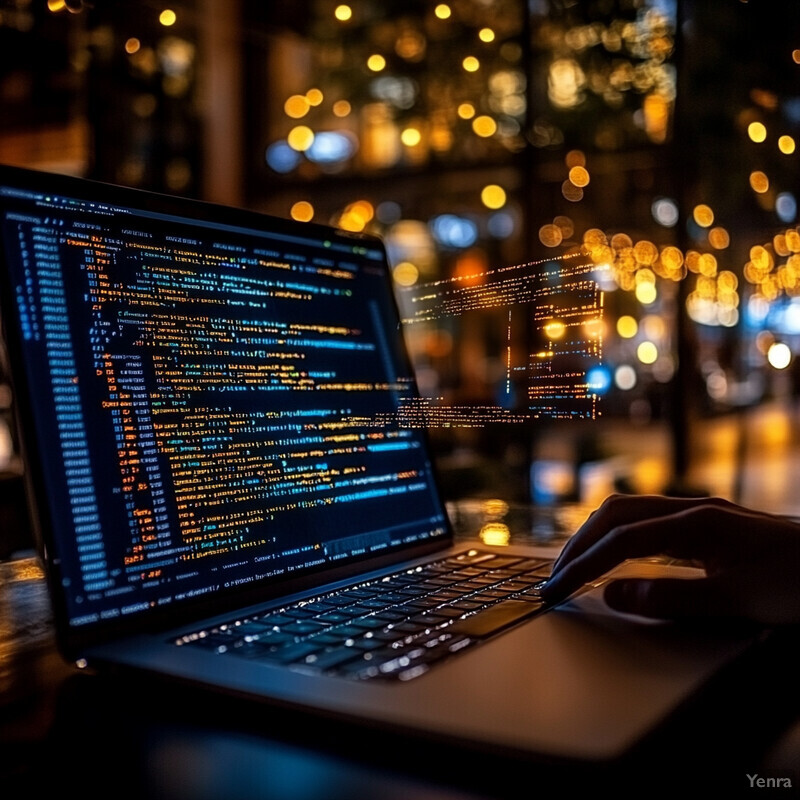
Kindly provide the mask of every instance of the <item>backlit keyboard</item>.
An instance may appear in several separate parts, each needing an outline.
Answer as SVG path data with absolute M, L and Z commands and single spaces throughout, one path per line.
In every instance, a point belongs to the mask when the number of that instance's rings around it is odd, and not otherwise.
M 436 663 L 545 608 L 537 588 L 550 574 L 552 561 L 469 550 L 462 553 L 370 581 L 360 583 L 180 637 L 175 644 L 205 648 L 217 654 L 265 661 L 308 672 L 319 672 L 355 679 L 390 679 L 409 680 L 425 673 Z

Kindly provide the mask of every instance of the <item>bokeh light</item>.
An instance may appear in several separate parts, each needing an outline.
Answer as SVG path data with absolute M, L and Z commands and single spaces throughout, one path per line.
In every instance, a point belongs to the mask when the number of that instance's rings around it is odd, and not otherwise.
M 547 247 L 555 247 L 561 244 L 563 237 L 561 229 L 556 224 L 548 224 L 541 226 L 539 232 L 539 239 L 541 243 Z
M 476 112 L 473 104 L 466 102 L 460 104 L 457 109 L 458 116 L 462 119 L 467 120 L 474 118 Z
M 586 187 L 590 181 L 589 171 L 584 166 L 574 166 L 569 171 L 569 181 L 574 185 L 580 188 Z
M 767 176 L 763 171 L 756 170 L 750 173 L 749 180 L 750 185 L 753 190 L 758 193 L 764 193 L 768 191 L 769 187 L 769 180 Z
M 422 139 L 422 135 L 419 129 L 412 127 L 410 127 L 403 130 L 401 134 L 401 140 L 404 145 L 408 147 L 413 147 L 418 145 Z
M 308 222 L 312 220 L 314 216 L 314 209 L 311 203 L 307 201 L 298 201 L 292 205 L 290 212 L 291 217 L 297 221 Z
M 494 210 L 500 209 L 506 204 L 507 198 L 506 191 L 500 186 L 496 184 L 487 184 L 481 191 L 481 201 L 485 207 Z
M 497 123 L 493 118 L 487 115 L 481 115 L 474 118 L 472 125 L 473 130 L 479 137 L 486 138 L 493 136 L 497 130 Z
M 288 173 L 295 169 L 301 161 L 301 157 L 297 150 L 291 147 L 285 139 L 272 144 L 267 148 L 265 156 L 268 164 L 273 170 L 279 173 Z
M 791 192 L 782 192 L 776 197 L 775 206 L 775 210 L 778 217 L 783 223 L 791 223 L 796 219 L 797 213 L 797 200 Z
M 346 22 L 352 19 L 353 14 L 352 9 L 349 5 L 341 4 L 336 7 L 334 13 L 336 19 L 342 22 Z
M 476 57 L 472 56 L 468 56 L 463 59 L 462 63 L 462 67 L 468 72 L 475 72 L 479 70 L 480 66 L 480 62 Z
M 314 142 L 315 136 L 312 130 L 308 126 L 303 125 L 294 127 L 287 136 L 287 141 L 290 147 L 298 152 L 302 152 L 308 149 Z
M 655 363 L 658 357 L 658 348 L 654 343 L 646 339 L 637 346 L 637 358 L 644 364 L 649 365 Z
M 625 392 L 631 390 L 637 385 L 637 374 L 635 368 L 627 364 L 618 366 L 614 373 L 614 381 L 617 387 Z
M 635 318 L 629 315 L 622 315 L 617 319 L 616 327 L 618 334 L 623 338 L 631 338 L 635 337 L 638 331 L 638 324 Z
M 284 111 L 286 115 L 294 119 L 299 119 L 306 115 L 311 107 L 307 97 L 303 95 L 296 94 L 288 97 L 284 104 Z
M 790 364 L 792 360 L 792 353 L 789 347 L 784 342 L 775 342 L 769 348 L 767 354 L 767 360 L 772 367 L 779 370 L 786 369 Z
M 767 136 L 767 130 L 765 125 L 761 122 L 757 121 L 753 121 L 748 126 L 747 132 L 749 137 L 753 142 L 760 143 L 765 141 Z
M 562 320 L 551 320 L 543 326 L 544 333 L 551 339 L 559 339 L 563 337 L 566 331 L 566 326 Z
M 710 206 L 706 204 L 697 204 L 693 210 L 693 218 L 697 225 L 706 228 L 710 227 L 714 221 L 714 213 Z
M 323 102 L 324 98 L 323 92 L 317 88 L 310 88 L 306 93 L 306 98 L 308 102 L 311 106 L 319 106 Z
M 417 282 L 419 275 L 419 270 L 413 263 L 405 261 L 398 264 L 393 271 L 393 280 L 399 285 L 405 287 L 413 286 Z
M 677 224 L 679 217 L 679 212 L 678 207 L 675 201 L 669 198 L 660 197 L 653 201 L 651 208 L 651 212 L 654 219 L 657 223 L 665 227 L 671 228 Z
M 606 393 L 612 384 L 612 376 L 608 367 L 604 365 L 597 365 L 587 370 L 586 377 L 587 388 L 592 392 L 598 395 L 602 395 Z

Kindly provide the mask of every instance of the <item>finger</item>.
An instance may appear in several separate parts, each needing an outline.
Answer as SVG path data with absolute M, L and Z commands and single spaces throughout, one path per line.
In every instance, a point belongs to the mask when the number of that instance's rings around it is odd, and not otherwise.
M 737 610 L 731 604 L 730 599 L 718 583 L 711 579 L 660 578 L 656 579 L 621 579 L 610 582 L 605 588 L 604 597 L 609 606 L 618 611 L 654 618 L 670 619 L 733 616 Z
M 553 575 L 559 571 L 567 564 L 591 548 L 611 530 L 622 525 L 664 516 L 705 505 L 720 506 L 730 506 L 731 504 L 719 498 L 673 498 L 656 495 L 628 496 L 621 495 L 612 495 L 596 510 L 590 516 L 567 543 L 554 564 Z

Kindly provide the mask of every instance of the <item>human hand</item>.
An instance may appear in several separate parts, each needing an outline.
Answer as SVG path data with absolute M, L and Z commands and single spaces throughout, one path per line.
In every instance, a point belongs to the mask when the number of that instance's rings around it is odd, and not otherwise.
M 593 513 L 566 545 L 541 593 L 547 603 L 556 603 L 627 559 L 659 555 L 699 562 L 705 569 L 705 578 L 626 578 L 609 581 L 604 591 L 607 604 L 620 611 L 661 618 L 712 617 L 736 617 L 767 624 L 800 623 L 800 524 L 788 519 L 745 508 L 719 498 L 682 499 L 657 496 L 634 496 L 612 495 Z

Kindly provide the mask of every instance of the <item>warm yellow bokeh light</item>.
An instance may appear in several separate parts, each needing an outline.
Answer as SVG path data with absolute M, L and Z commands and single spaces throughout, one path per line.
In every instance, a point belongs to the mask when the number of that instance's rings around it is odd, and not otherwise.
M 47 4 L 48 10 L 54 13 L 59 12 L 66 8 L 66 4 L 65 0 L 48 0 Z
M 711 208 L 705 204 L 698 204 L 693 210 L 693 218 L 698 225 L 702 227 L 710 227 L 714 221 L 714 214 Z
M 767 130 L 764 124 L 755 120 L 748 125 L 748 137 L 754 142 L 759 143 L 764 142 L 767 136 Z
M 383 70 L 386 66 L 386 60 L 382 55 L 378 54 L 374 54 L 369 57 L 367 61 L 367 65 L 370 70 L 374 72 L 379 72 Z
M 348 101 L 344 100 L 339 100 L 334 103 L 332 108 L 334 115 L 341 118 L 348 116 L 351 112 L 351 105 Z
M 481 194 L 481 200 L 485 207 L 494 210 L 500 209 L 506 204 L 507 198 L 506 192 L 501 186 L 494 184 L 489 184 L 482 189 Z
M 561 229 L 556 224 L 546 224 L 541 227 L 539 231 L 539 238 L 542 244 L 548 247 L 555 247 L 561 244 L 563 240 L 563 235 Z
M 716 249 L 726 249 L 730 244 L 730 235 L 726 229 L 718 226 L 710 230 L 708 234 L 709 243 Z
M 481 29 L 478 35 L 481 41 L 488 43 L 494 41 L 495 37 L 494 31 L 490 28 L 486 27 Z
M 317 88 L 313 88 L 307 91 L 305 96 L 308 102 L 312 106 L 317 106 L 321 104 L 324 98 L 324 96 L 321 90 Z
M 346 212 L 339 218 L 338 227 L 346 231 L 359 233 L 363 231 L 366 225 L 365 221 L 359 215 Z
M 292 95 L 284 102 L 284 111 L 287 116 L 296 119 L 302 118 L 309 110 L 310 104 L 306 96 L 300 95 Z
M 351 7 L 345 4 L 337 6 L 334 12 L 335 18 L 340 21 L 343 22 L 349 21 L 352 17 L 352 11 Z
M 419 270 L 413 263 L 405 261 L 398 264 L 394 269 L 392 274 L 394 280 L 398 285 L 406 287 L 412 286 L 417 282 L 419 275 Z
M 168 27 L 174 25 L 177 19 L 176 13 L 171 9 L 164 9 L 159 16 L 159 21 L 163 26 Z
M 638 301 L 643 304 L 646 305 L 652 304 L 657 298 L 657 290 L 654 283 L 638 283 L 635 288 L 635 295 Z
M 650 268 L 641 268 L 636 271 L 634 278 L 636 285 L 643 284 L 655 284 L 655 274 Z
M 697 262 L 697 271 L 704 276 L 708 277 L 712 277 L 716 276 L 718 268 L 718 262 L 715 256 L 711 253 L 705 253 L 700 255 Z
M 599 338 L 605 334 L 605 322 L 600 318 L 594 318 L 583 323 L 583 328 L 586 336 L 591 339 Z
M 658 258 L 658 249 L 655 244 L 647 240 L 642 240 L 637 242 L 633 249 L 634 256 L 638 264 L 648 266 L 653 265 Z M 654 280 L 653 272 L 649 270 L 644 271 L 640 270 L 640 274 L 637 277 L 640 282 L 645 279 L 645 276 L 649 274 L 648 278 L 652 283 Z
M 571 202 L 578 202 L 583 199 L 584 194 L 583 189 L 576 186 L 566 179 L 562 184 L 561 190 L 565 199 Z
M 401 134 L 401 142 L 408 147 L 413 147 L 417 145 L 421 142 L 422 137 L 421 132 L 416 128 L 410 127 L 403 130 Z
M 311 203 L 304 201 L 298 201 L 291 206 L 290 214 L 293 219 L 302 222 L 308 222 L 312 220 L 314 215 L 314 209 Z
M 468 56 L 463 59 L 462 64 L 463 68 L 468 72 L 476 72 L 480 67 L 480 62 L 476 57 L 472 56 Z
M 763 194 L 769 190 L 769 180 L 767 176 L 764 172 L 756 170 L 756 171 L 751 172 L 749 179 L 750 186 L 755 192 Z
M 287 137 L 287 142 L 292 149 L 302 152 L 308 149 L 314 142 L 315 136 L 312 130 L 308 126 L 301 125 L 294 128 L 290 131 Z
M 632 338 L 638 333 L 638 324 L 635 318 L 629 315 L 622 315 L 617 319 L 616 329 L 621 338 Z
M 781 152 L 788 155 L 794 153 L 796 146 L 794 138 L 788 135 L 782 135 L 778 141 L 778 146 Z
M 669 245 L 662 249 L 660 256 L 661 264 L 667 272 L 669 277 L 679 279 L 682 275 L 682 270 L 684 261 L 683 252 L 677 247 Z
M 565 159 L 566 166 L 570 168 L 577 166 L 584 167 L 586 163 L 586 158 L 584 152 L 576 149 L 568 152 Z
M 446 4 L 441 3 L 437 5 L 434 12 L 436 16 L 440 19 L 448 19 L 451 15 L 451 11 L 450 7 Z
M 457 111 L 459 117 L 466 120 L 472 119 L 475 115 L 475 110 L 474 106 L 470 103 L 466 102 L 459 105 Z
M 561 320 L 552 320 L 544 325 L 543 329 L 545 334 L 551 339 L 559 339 L 566 333 L 566 325 Z
M 486 138 L 493 136 L 497 130 L 497 124 L 493 118 L 487 115 L 480 115 L 475 118 L 472 123 L 473 130 L 479 137 Z
M 654 364 L 658 357 L 658 350 L 655 344 L 649 341 L 644 341 L 637 347 L 637 358 L 644 364 Z
M 130 54 L 134 54 L 140 50 L 141 44 L 139 39 L 135 37 L 130 37 L 125 43 L 125 49 L 126 53 Z
M 371 202 L 365 200 L 359 200 L 347 206 L 346 214 L 359 220 L 363 223 L 362 227 L 364 226 L 374 218 L 375 210 Z
M 576 165 L 570 168 L 569 173 L 569 179 L 572 184 L 577 187 L 582 188 L 588 185 L 590 181 L 589 171 L 583 166 Z

